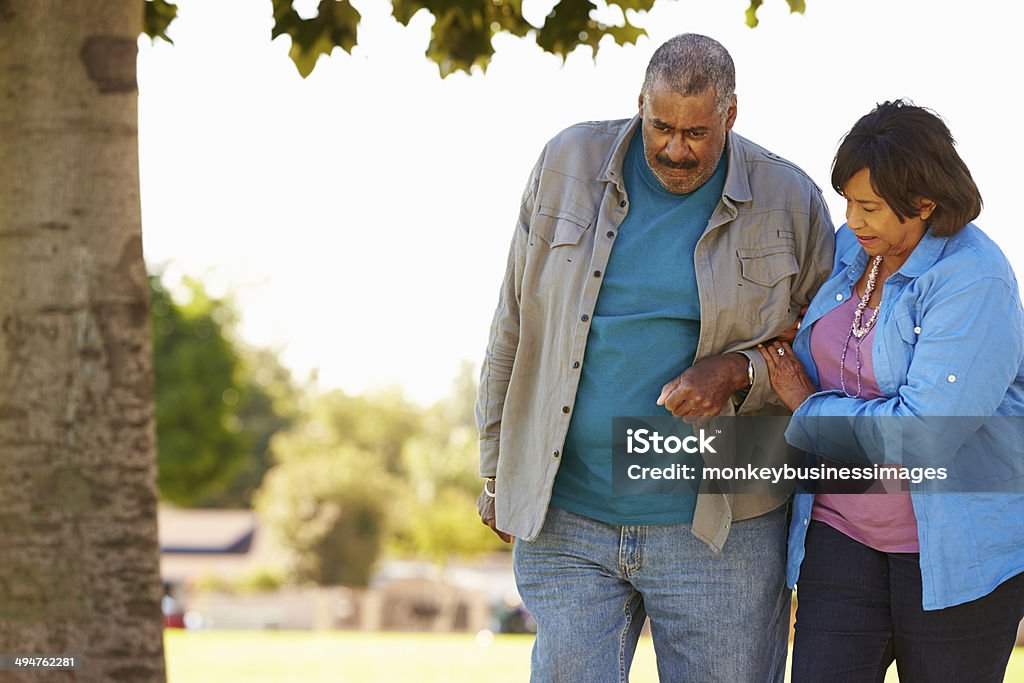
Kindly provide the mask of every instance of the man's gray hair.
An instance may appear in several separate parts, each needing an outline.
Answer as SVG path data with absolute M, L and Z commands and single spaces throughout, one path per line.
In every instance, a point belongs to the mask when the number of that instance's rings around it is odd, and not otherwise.
M 684 96 L 700 95 L 710 87 L 714 89 L 716 110 L 724 116 L 731 102 L 735 89 L 735 67 L 732 59 L 725 47 L 712 38 L 698 34 L 686 33 L 674 37 L 664 43 L 656 50 L 647 67 L 642 92 L 646 98 L 655 83 L 659 83 Z

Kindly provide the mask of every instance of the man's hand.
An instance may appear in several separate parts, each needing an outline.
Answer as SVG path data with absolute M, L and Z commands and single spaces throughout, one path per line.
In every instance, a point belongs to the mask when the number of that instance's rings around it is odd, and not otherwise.
M 677 417 L 712 417 L 718 415 L 733 393 L 748 387 L 747 373 L 748 359 L 743 355 L 736 352 L 702 359 L 683 372 L 680 376 L 664 385 L 657 402 Z
M 500 539 L 506 543 L 511 543 L 514 539 L 514 537 L 497 529 L 495 525 L 495 499 L 492 495 L 488 495 L 488 489 L 493 494 L 496 490 L 497 485 L 496 480 L 485 480 L 484 487 L 479 496 L 477 502 L 479 515 L 483 524 L 491 529 Z

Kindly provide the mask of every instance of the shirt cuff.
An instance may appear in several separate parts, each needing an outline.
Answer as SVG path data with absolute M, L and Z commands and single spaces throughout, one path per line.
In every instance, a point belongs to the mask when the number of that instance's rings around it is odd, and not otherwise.
M 495 440 L 481 440 L 479 445 L 480 447 L 480 455 L 479 474 L 482 478 L 495 477 L 496 475 L 499 449 L 499 441 Z
M 768 403 L 775 403 L 777 400 L 770 384 L 767 364 L 758 350 L 756 348 L 736 351 L 745 356 L 753 366 L 754 382 L 748 389 L 745 397 L 738 393 L 741 402 L 737 403 L 737 414 L 745 414 L 758 410 Z

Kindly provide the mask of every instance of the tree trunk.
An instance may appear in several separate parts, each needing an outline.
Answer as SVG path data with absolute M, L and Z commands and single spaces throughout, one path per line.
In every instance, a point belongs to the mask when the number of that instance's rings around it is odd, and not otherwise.
M 142 26 L 143 0 L 0 0 L 0 654 L 79 654 L 79 671 L 0 673 L 0 680 L 138 682 L 164 680 L 156 515 L 155 452 L 147 284 L 141 244 L 137 137 L 136 42 Z

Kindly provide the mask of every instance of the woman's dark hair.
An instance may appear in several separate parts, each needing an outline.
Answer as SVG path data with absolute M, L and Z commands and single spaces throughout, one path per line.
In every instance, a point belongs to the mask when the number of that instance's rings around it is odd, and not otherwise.
M 968 168 L 955 150 L 955 141 L 943 120 L 932 111 L 903 100 L 882 102 L 857 122 L 842 140 L 833 162 L 831 180 L 833 188 L 842 196 L 842 188 L 852 176 L 865 167 L 869 170 L 872 188 L 898 216 L 901 221 L 919 216 L 918 200 L 924 197 L 937 205 L 926 222 L 933 234 L 939 236 L 951 236 L 977 217 L 982 207 L 981 196 Z

